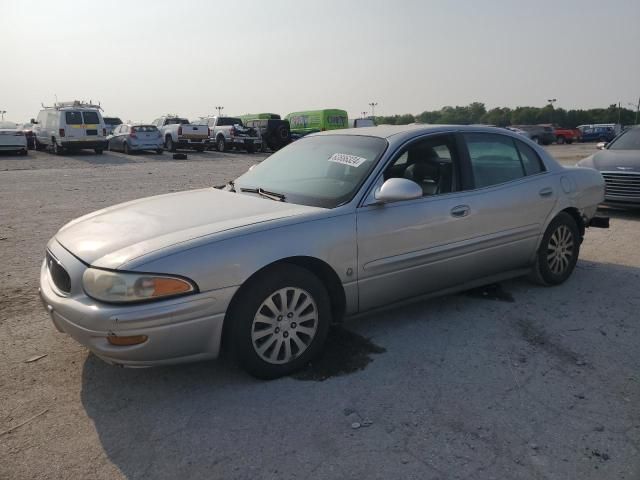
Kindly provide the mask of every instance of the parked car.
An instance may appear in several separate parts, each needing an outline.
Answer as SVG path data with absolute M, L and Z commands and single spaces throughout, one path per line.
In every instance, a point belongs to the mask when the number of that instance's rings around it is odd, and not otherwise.
M 564 128 L 557 126 L 553 127 L 553 132 L 556 138 L 556 142 L 559 144 L 570 144 L 580 141 L 582 134 L 580 130 L 576 128 L 577 129 Z
M 262 144 L 262 139 L 259 131 L 254 128 L 248 128 L 244 126 L 242 120 L 236 117 L 211 116 L 213 117 L 203 117 L 199 121 L 209 127 L 211 143 L 216 147 L 219 152 L 223 152 L 232 147 L 245 150 L 249 153 L 253 153 L 256 149 L 260 149 Z
M 510 128 L 516 128 L 526 133 L 526 136 L 536 143 L 544 145 L 548 145 L 556 141 L 555 135 L 554 135 L 552 127 L 539 125 L 514 125 Z
M 640 127 L 635 127 L 626 130 L 605 146 L 604 149 L 580 161 L 577 166 L 593 168 L 599 171 L 605 179 L 605 203 L 612 206 L 633 207 L 640 207 Z
M 61 154 L 66 150 L 73 151 L 83 149 L 92 149 L 98 154 L 102 154 L 103 150 L 107 148 L 106 129 L 101 113 L 101 106 L 80 101 L 71 101 L 69 102 L 60 102 L 51 107 L 45 107 L 40 111 L 36 120 L 32 119 L 33 129 L 37 149 L 50 148 L 54 154 Z
M 22 128 L 17 123 L 6 121 L 0 121 L 0 152 L 13 152 L 22 155 L 27 155 L 28 151 L 27 140 Z
M 597 141 L 598 142 L 610 142 L 617 134 L 616 128 L 615 124 L 595 124 L 593 125 L 581 125 L 577 127 L 581 132 L 581 137 L 580 141 L 585 142 Z
M 301 136 L 316 132 L 348 128 L 348 116 L 346 111 L 338 109 L 326 109 L 320 110 L 306 111 L 291 113 L 285 117 L 290 123 L 292 133 Z
M 156 126 L 160 132 L 164 141 L 165 148 L 171 152 L 175 152 L 179 148 L 188 148 L 193 149 L 199 152 L 203 152 L 209 145 L 209 139 L 210 131 L 206 125 L 195 124 L 191 124 L 188 119 L 170 115 L 157 118 L 151 124 Z
M 114 150 L 121 151 L 126 154 L 148 150 L 153 150 L 158 154 L 163 154 L 164 140 L 162 135 L 156 126 L 143 124 L 122 124 L 115 127 L 113 134 L 108 137 L 108 146 L 109 150 Z
M 376 126 L 375 122 L 373 118 L 357 118 L 353 119 L 349 119 L 349 128 L 354 128 L 371 127 Z
M 123 123 L 121 119 L 117 117 L 103 117 L 107 131 L 107 135 L 111 135 L 116 127 L 122 124 Z
M 554 285 L 564 282 L 575 268 L 586 226 L 604 226 L 607 221 L 594 215 L 605 194 L 602 176 L 593 169 L 563 167 L 541 148 L 518 135 L 494 128 L 431 126 L 380 126 L 312 134 L 283 148 L 226 186 L 168 194 L 128 202 L 81 217 L 62 227 L 48 243 L 40 279 L 40 293 L 55 325 L 109 363 L 127 366 L 151 366 L 216 357 L 223 341 L 252 375 L 267 379 L 291 373 L 316 357 L 323 347 L 329 325 L 352 315 L 412 299 L 454 292 L 527 274 L 541 284 Z
M 262 140 L 263 151 L 267 146 L 271 151 L 276 151 L 287 145 L 291 142 L 291 135 L 289 122 L 287 120 L 273 119 L 255 119 L 253 120 L 249 120 L 244 124 L 248 127 L 256 129 L 260 133 Z

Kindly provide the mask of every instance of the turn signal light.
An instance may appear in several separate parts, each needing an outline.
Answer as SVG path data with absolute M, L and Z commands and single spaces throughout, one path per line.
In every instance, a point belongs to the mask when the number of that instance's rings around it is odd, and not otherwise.
M 107 338 L 108 342 L 112 345 L 119 346 L 129 346 L 141 344 L 147 341 L 148 337 L 146 335 L 124 336 L 109 335 Z

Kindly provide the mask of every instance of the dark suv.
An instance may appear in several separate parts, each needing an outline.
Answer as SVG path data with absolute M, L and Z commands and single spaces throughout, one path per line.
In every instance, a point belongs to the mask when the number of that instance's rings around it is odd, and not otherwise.
M 245 126 L 256 128 L 261 134 L 263 142 L 263 150 L 266 145 L 270 150 L 275 151 L 285 146 L 291 142 L 291 138 L 290 125 L 288 120 L 274 119 L 256 119 L 245 121 Z
M 548 145 L 556 141 L 556 137 L 554 133 L 554 129 L 550 126 L 534 125 L 514 125 L 513 127 L 517 128 L 525 132 L 528 138 L 539 144 Z

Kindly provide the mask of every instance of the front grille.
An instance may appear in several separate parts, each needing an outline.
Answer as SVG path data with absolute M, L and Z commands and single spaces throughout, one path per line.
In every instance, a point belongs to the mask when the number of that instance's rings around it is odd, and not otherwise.
M 71 281 L 69 276 L 67 272 L 57 259 L 47 251 L 46 258 L 47 266 L 52 280 L 56 287 L 61 291 L 65 293 L 70 293 L 71 289 Z
M 632 199 L 640 201 L 640 173 L 633 173 L 605 172 L 601 172 L 605 180 L 605 197 L 623 197 L 628 199 Z
M 86 130 L 86 134 L 89 135 L 94 136 L 98 134 L 98 132 L 97 130 L 89 129 L 91 130 Z

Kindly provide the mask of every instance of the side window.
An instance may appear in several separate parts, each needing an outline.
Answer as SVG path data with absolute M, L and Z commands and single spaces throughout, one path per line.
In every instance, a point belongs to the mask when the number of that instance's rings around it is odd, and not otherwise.
M 519 154 L 511 138 L 501 135 L 477 133 L 464 134 L 469 154 L 476 188 L 480 188 L 504 183 L 524 177 L 525 173 Z
M 455 148 L 455 137 L 448 135 L 441 135 L 424 139 L 414 143 L 401 152 L 394 162 L 387 168 L 384 174 L 385 180 L 392 178 L 404 178 L 414 181 L 423 189 L 423 196 L 429 196 L 448 193 L 456 191 L 456 180 L 458 176 L 458 159 Z
M 545 167 L 537 153 L 529 146 L 524 143 L 519 141 L 515 141 L 518 151 L 519 151 L 521 160 L 523 164 L 526 175 L 532 175 L 540 173 L 545 171 Z

